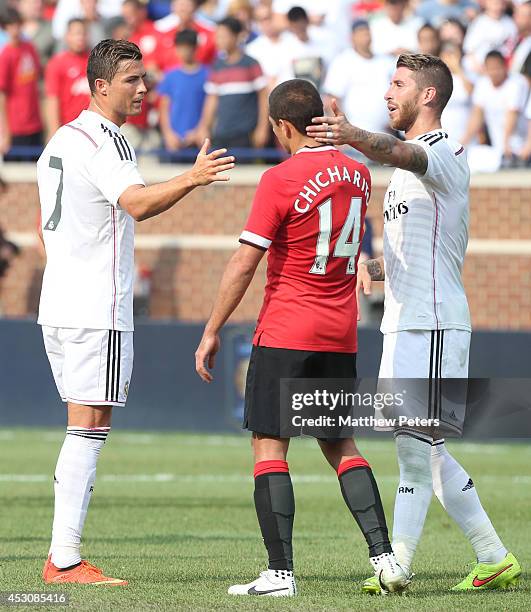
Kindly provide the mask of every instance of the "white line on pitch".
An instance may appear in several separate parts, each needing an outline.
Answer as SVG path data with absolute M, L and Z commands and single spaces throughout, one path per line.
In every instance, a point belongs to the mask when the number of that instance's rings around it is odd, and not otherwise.
M 169 473 L 157 473 L 153 474 L 105 474 L 97 478 L 98 482 L 126 483 L 135 482 L 158 483 L 170 482 L 179 483 L 253 483 L 253 477 L 240 474 L 223 474 L 219 475 L 211 474 L 194 474 L 185 475 Z M 52 481 L 52 476 L 48 474 L 0 474 L 0 482 L 8 482 L 31 483 Z M 337 483 L 337 477 L 333 475 L 305 474 L 307 475 L 292 475 L 292 479 L 295 483 L 304 484 L 312 484 Z M 514 476 L 509 478 L 504 478 L 504 483 L 509 482 L 513 484 L 531 484 L 531 476 Z M 477 480 L 487 484 L 500 483 L 500 476 L 486 475 Z M 391 475 L 379 476 L 378 481 L 387 483 L 398 482 L 398 476 Z

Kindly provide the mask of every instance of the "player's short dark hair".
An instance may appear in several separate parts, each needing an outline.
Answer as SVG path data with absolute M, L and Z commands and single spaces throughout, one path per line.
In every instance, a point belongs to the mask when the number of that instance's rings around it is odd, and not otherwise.
M 490 59 L 495 59 L 505 64 L 506 61 L 503 55 L 500 51 L 496 50 L 491 50 L 486 54 L 485 58 L 485 62 Z
M 13 24 L 22 24 L 23 20 L 18 10 L 12 7 L 7 7 L 0 13 L 0 25 L 3 27 Z
M 191 29 L 185 29 L 178 32 L 175 37 L 175 43 L 177 46 L 181 46 L 197 47 L 198 41 L 198 36 L 196 31 Z
M 300 134 L 306 135 L 306 127 L 310 125 L 313 117 L 324 115 L 322 100 L 317 89 L 308 81 L 301 79 L 293 79 L 284 82 L 276 86 L 272 91 L 269 97 L 269 115 L 277 124 L 282 119 L 290 122 Z
M 293 6 L 287 13 L 287 18 L 289 22 L 297 22 L 304 21 L 308 22 L 309 20 L 308 15 L 305 9 L 299 6 Z
M 87 76 L 91 93 L 95 93 L 95 83 L 96 79 L 103 79 L 110 83 L 119 70 L 121 61 L 142 61 L 142 54 L 137 45 L 131 42 L 123 40 L 106 39 L 99 42 L 92 50 L 89 56 L 87 71 Z
M 238 36 L 243 30 L 243 25 L 241 21 L 234 17 L 226 17 L 218 22 L 218 26 L 222 26 L 228 29 L 233 35 Z
M 452 94 L 453 88 L 453 77 L 447 65 L 438 57 L 426 54 L 401 54 L 398 58 L 396 68 L 404 67 L 410 70 L 414 73 L 413 77 L 416 82 L 419 89 L 423 89 L 427 87 L 433 87 L 437 90 L 434 104 L 441 114 Z

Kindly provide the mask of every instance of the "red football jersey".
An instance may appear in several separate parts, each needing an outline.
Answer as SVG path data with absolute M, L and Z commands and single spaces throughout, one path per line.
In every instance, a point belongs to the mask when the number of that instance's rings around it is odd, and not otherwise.
M 146 20 L 133 32 L 130 35 L 128 40 L 136 44 L 142 53 L 144 66 L 149 69 L 161 69 L 161 53 L 163 53 L 162 43 L 164 35 L 156 29 L 152 21 Z
M 9 43 L 5 45 L 0 54 L 0 89 L 6 96 L 7 115 L 9 128 L 13 136 L 30 135 L 41 131 L 42 125 L 40 117 L 38 84 L 40 75 L 40 65 L 37 53 L 33 45 L 29 42 L 22 42 L 15 46 Z
M 312 351 L 341 352 L 357 352 L 356 272 L 366 210 L 371 188 L 370 173 L 364 165 L 349 158 L 331 145 L 312 148 L 304 147 L 286 161 L 265 172 L 258 186 L 248 220 L 239 241 L 269 250 L 265 296 L 253 340 L 254 345 Z
M 189 27 L 197 32 L 198 38 L 198 44 L 195 56 L 196 62 L 207 65 L 212 64 L 216 58 L 217 52 L 214 29 L 206 26 L 195 20 Z M 165 33 L 161 43 L 163 50 L 160 62 L 164 70 L 166 71 L 179 66 L 180 62 L 175 49 L 175 38 L 177 33 L 183 29 L 179 26 Z
M 47 65 L 45 72 L 46 95 L 57 97 L 59 101 L 60 119 L 61 126 L 68 123 L 78 117 L 82 110 L 87 109 L 90 101 L 90 91 L 86 74 L 89 53 L 76 54 L 69 51 L 64 51 L 51 58 Z

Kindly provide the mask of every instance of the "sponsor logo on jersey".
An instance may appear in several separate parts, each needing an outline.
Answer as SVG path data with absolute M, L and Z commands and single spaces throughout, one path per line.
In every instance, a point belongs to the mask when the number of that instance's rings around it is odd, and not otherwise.
M 404 200 L 396 204 L 396 190 L 388 189 L 386 196 L 386 207 L 383 213 L 384 219 L 384 223 L 398 219 L 400 215 L 406 214 L 410 210 L 407 204 Z
M 398 492 L 399 493 L 409 493 L 414 494 L 414 487 L 399 487 Z
M 123 392 L 126 398 L 128 396 L 129 388 L 129 383 L 128 379 L 125 383 Z

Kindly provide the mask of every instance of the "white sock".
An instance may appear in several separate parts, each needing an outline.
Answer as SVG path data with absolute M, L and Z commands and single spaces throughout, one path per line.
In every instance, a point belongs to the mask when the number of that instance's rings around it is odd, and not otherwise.
M 421 535 L 432 494 L 432 480 L 430 460 L 431 450 L 431 438 L 415 433 L 415 437 L 400 432 L 396 437 L 396 443 L 400 475 L 400 479 L 397 494 L 395 500 L 392 547 L 400 565 L 409 574 L 411 570 L 412 560 Z
M 474 484 L 469 475 L 457 461 L 450 455 L 443 442 L 433 445 L 431 455 L 431 464 L 433 479 L 433 491 L 450 517 L 454 519 L 469 540 L 474 550 L 479 563 L 490 563 L 495 564 L 501 562 L 507 553 L 490 520 L 482 506 Z
M 99 454 L 111 427 L 104 427 L 87 429 L 82 427 L 67 427 L 67 433 L 60 452 L 54 476 L 55 505 L 51 547 L 52 563 L 59 568 L 66 568 L 81 562 L 80 547 L 81 536 L 96 475 L 96 466 Z

